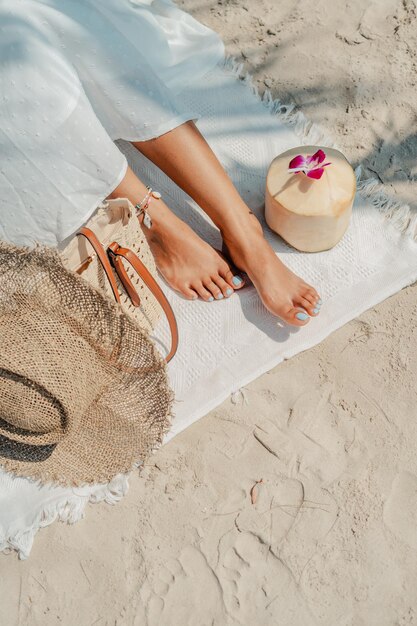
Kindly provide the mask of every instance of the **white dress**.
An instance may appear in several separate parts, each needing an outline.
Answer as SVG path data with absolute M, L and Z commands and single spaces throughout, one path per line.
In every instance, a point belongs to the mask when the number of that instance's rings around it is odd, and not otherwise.
M 32 245 L 36 242 L 54 246 L 74 232 L 92 213 L 99 202 L 109 195 L 124 177 L 127 166 L 126 158 L 113 141 L 119 138 L 134 141 L 146 140 L 160 135 L 191 119 L 198 119 L 199 115 L 180 106 L 175 96 L 192 80 L 201 76 L 221 60 L 225 51 L 220 37 L 167 0 L 0 0 L 0 238 L 21 245 Z

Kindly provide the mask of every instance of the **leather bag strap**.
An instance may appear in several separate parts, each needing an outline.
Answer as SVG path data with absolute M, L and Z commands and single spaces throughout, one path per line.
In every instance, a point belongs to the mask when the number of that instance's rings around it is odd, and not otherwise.
M 140 297 L 132 282 L 129 277 L 127 272 L 121 259 L 118 255 L 112 253 L 112 250 L 108 249 L 110 261 L 118 275 L 119 278 L 129 297 L 131 301 L 133 306 L 140 307 L 141 302 Z
M 176 352 L 178 347 L 178 328 L 175 316 L 171 306 L 162 290 L 152 275 L 136 254 L 132 250 L 120 246 L 116 242 L 112 242 L 109 246 L 108 251 L 110 255 L 119 256 L 128 261 L 144 282 L 156 299 L 162 308 L 168 320 L 171 334 L 171 347 L 166 360 L 168 362 L 172 359 Z
M 102 245 L 92 230 L 86 227 L 83 227 L 75 234 L 84 236 L 89 242 L 95 251 L 99 260 L 108 279 L 114 295 L 116 301 L 120 304 L 120 297 L 117 285 L 110 262 Z

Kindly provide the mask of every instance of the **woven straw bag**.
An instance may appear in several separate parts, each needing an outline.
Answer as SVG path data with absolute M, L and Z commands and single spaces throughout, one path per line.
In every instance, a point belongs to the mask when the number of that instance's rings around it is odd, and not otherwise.
M 178 329 L 173 311 L 163 292 L 156 281 L 157 271 L 154 258 L 144 235 L 131 202 L 125 198 L 104 201 L 86 224 L 81 228 L 60 253 L 63 264 L 66 268 L 80 275 L 92 285 L 102 291 L 107 296 L 116 300 L 127 314 L 140 326 L 150 331 L 154 329 L 163 311 L 166 315 L 170 326 L 172 341 L 171 348 L 167 357 L 167 362 L 174 356 L 178 343 Z

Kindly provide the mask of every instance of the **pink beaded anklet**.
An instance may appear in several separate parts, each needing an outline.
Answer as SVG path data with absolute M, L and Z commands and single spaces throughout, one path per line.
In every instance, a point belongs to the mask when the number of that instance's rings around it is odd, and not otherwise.
M 147 229 L 152 228 L 152 221 L 150 216 L 147 210 L 152 199 L 154 198 L 158 200 L 161 199 L 161 195 L 159 192 L 155 191 L 149 186 L 147 186 L 148 191 L 144 198 L 140 202 L 135 205 L 136 213 L 138 219 L 142 213 L 144 216 L 143 223 Z

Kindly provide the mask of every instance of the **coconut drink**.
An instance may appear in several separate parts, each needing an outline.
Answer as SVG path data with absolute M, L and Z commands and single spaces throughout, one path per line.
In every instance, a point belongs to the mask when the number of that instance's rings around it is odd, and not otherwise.
M 330 249 L 338 243 L 344 234 L 349 224 L 356 190 L 356 178 L 352 167 L 342 153 L 335 149 L 315 146 L 302 146 L 288 150 L 275 158 L 269 168 L 266 181 L 265 217 L 269 227 L 277 233 L 289 244 L 300 251 L 309 252 L 316 252 Z

